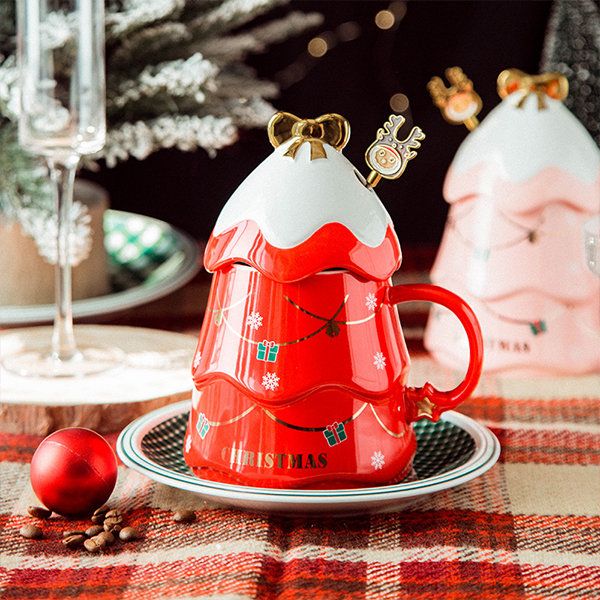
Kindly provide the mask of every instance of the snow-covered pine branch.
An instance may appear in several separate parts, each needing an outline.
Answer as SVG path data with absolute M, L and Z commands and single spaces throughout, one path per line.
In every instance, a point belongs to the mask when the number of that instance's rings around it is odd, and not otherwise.
M 184 151 L 188 151 L 203 147 L 212 157 L 217 150 L 233 143 L 237 137 L 237 130 L 230 117 L 183 115 L 174 116 L 168 115 L 145 122 L 125 123 L 109 132 L 103 154 L 108 167 L 113 167 L 120 161 L 126 160 L 131 156 L 137 159 L 142 160 L 158 149 L 174 147 Z
M 271 117 L 274 111 L 272 105 L 261 97 L 254 97 L 249 99 L 243 98 L 230 97 L 228 98 L 217 98 L 214 103 L 207 99 L 204 109 L 215 116 L 226 115 L 230 117 L 237 127 L 242 128 L 251 128 L 264 125 Z
M 250 30 L 249 34 L 254 37 L 266 47 L 278 43 L 282 42 L 291 37 L 303 34 L 308 30 L 317 27 L 323 23 L 323 16 L 319 13 L 303 13 L 298 11 L 294 11 L 282 18 L 274 20 Z
M 150 98 L 162 92 L 174 96 L 193 96 L 198 103 L 202 103 L 205 98 L 202 88 L 215 89 L 216 85 L 214 79 L 218 72 L 218 68 L 208 60 L 204 59 L 201 54 L 195 53 L 186 60 L 182 59 L 152 65 L 145 68 L 135 80 L 129 80 L 122 82 L 119 86 L 119 94 L 108 99 L 108 103 L 118 108 L 125 106 L 129 102 L 134 102 L 143 98 Z
M 10 56 L 0 63 L 0 116 L 4 115 L 7 119 L 14 120 L 18 117 L 19 108 L 18 85 L 18 70 L 16 64 L 15 56 Z
M 292 36 L 299 35 L 310 29 L 322 24 L 323 18 L 319 13 L 303 13 L 295 11 L 282 18 L 267 24 L 236 35 L 208 39 L 199 43 L 198 48 L 204 55 L 212 59 L 217 59 L 220 63 L 238 61 L 244 59 L 248 54 L 264 52 L 270 45 L 281 42 Z
M 122 8 L 116 7 L 107 11 L 105 19 L 106 25 L 106 36 L 108 43 L 114 38 L 121 38 L 133 32 L 166 19 L 169 17 L 177 21 L 185 5 L 185 0 L 125 0 L 122 4 Z
M 115 68 L 130 70 L 134 66 L 141 64 L 147 64 L 166 51 L 176 48 L 179 53 L 182 47 L 186 47 L 192 40 L 192 36 L 185 23 L 168 21 L 139 30 L 124 38 L 121 45 L 116 48 L 110 57 L 110 64 Z
M 221 4 L 212 10 L 190 21 L 189 25 L 190 29 L 195 36 L 208 35 L 216 35 L 233 29 L 241 26 L 249 22 L 258 16 L 280 5 L 284 4 L 289 0 L 224 0 Z

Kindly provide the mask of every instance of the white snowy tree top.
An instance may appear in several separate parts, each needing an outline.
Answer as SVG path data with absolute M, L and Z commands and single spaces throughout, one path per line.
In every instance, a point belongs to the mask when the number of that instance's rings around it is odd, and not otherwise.
M 515 92 L 504 99 L 465 140 L 459 149 L 451 166 L 452 175 L 462 175 L 480 165 L 494 163 L 498 175 L 514 183 L 522 182 L 535 176 L 544 169 L 554 167 L 566 171 L 587 185 L 593 182 L 600 176 L 600 151 L 586 129 L 570 111 L 560 101 L 545 97 L 546 109 L 538 110 L 537 97 L 533 93 L 525 100 L 521 109 L 516 106 L 522 97 L 522 92 Z
M 303 143 L 294 158 L 283 156 L 293 139 L 280 146 L 249 175 L 236 190 L 224 207 L 218 219 L 213 232 L 215 236 L 246 220 L 254 221 L 270 244 L 281 249 L 295 247 L 309 238 L 323 226 L 329 223 L 340 223 L 349 229 L 360 242 L 371 247 L 378 247 L 384 239 L 388 227 L 392 222 L 388 213 L 375 192 L 364 185 L 364 179 L 349 161 L 340 152 L 324 143 L 327 159 L 310 160 L 310 143 Z

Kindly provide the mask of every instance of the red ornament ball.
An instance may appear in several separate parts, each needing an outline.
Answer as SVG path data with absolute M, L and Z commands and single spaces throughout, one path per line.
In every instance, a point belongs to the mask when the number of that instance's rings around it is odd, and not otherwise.
M 113 490 L 117 479 L 117 460 L 111 447 L 102 436 L 91 430 L 83 428 L 67 428 L 55 432 L 44 439 L 32 457 L 30 476 L 32 487 L 38 498 L 47 508 L 61 515 L 71 517 L 87 515 L 106 502 Z

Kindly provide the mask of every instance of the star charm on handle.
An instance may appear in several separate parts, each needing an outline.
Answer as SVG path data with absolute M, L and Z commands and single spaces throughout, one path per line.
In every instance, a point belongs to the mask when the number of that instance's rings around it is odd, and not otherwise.
M 403 140 L 398 139 L 398 131 L 405 122 L 405 118 L 400 115 L 391 115 L 377 133 L 376 140 L 370 145 L 365 154 L 366 163 L 372 170 L 367 179 L 367 185 L 374 188 L 382 177 L 386 179 L 397 179 L 402 175 L 406 168 L 408 161 L 413 159 L 418 154 L 415 150 L 421 147 L 420 140 L 424 139 L 425 135 L 419 127 L 413 127 L 408 137 Z
M 419 419 L 425 417 L 432 419 L 435 406 L 427 396 L 417 401 L 416 405 L 417 409 L 417 414 L 416 418 Z
M 473 84 L 459 67 L 453 67 L 445 70 L 445 75 L 451 86 L 447 88 L 440 77 L 432 77 L 427 86 L 434 103 L 440 110 L 445 120 L 452 124 L 463 124 L 471 131 L 476 128 L 479 122 L 476 116 L 482 109 L 482 101 L 479 95 L 474 91 Z

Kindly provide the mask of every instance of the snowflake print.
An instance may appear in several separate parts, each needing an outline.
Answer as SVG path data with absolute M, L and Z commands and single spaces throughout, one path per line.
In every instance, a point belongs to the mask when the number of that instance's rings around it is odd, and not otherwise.
M 377 307 L 377 301 L 374 293 L 370 293 L 366 296 L 365 300 L 365 304 L 368 309 L 372 311 L 375 311 Z
M 195 370 L 198 366 L 201 360 L 202 356 L 200 352 L 197 352 L 193 360 L 193 367 Z
M 386 364 L 386 359 L 383 353 L 381 352 L 376 352 L 374 355 L 373 360 L 373 364 L 376 368 L 378 370 L 382 370 L 385 368 Z
M 382 469 L 385 463 L 385 458 L 384 454 L 380 451 L 375 451 L 371 457 L 371 465 L 373 466 L 375 470 L 379 470 Z
M 252 329 L 257 331 L 261 327 L 263 322 L 263 318 L 258 311 L 254 311 L 249 314 L 246 319 L 246 325 Z
M 188 453 L 189 453 L 191 447 L 192 441 L 191 437 L 189 434 L 186 439 L 185 446 L 185 452 Z
M 262 384 L 265 389 L 272 391 L 279 387 L 279 383 L 280 379 L 275 373 L 266 373 L 262 379 Z

